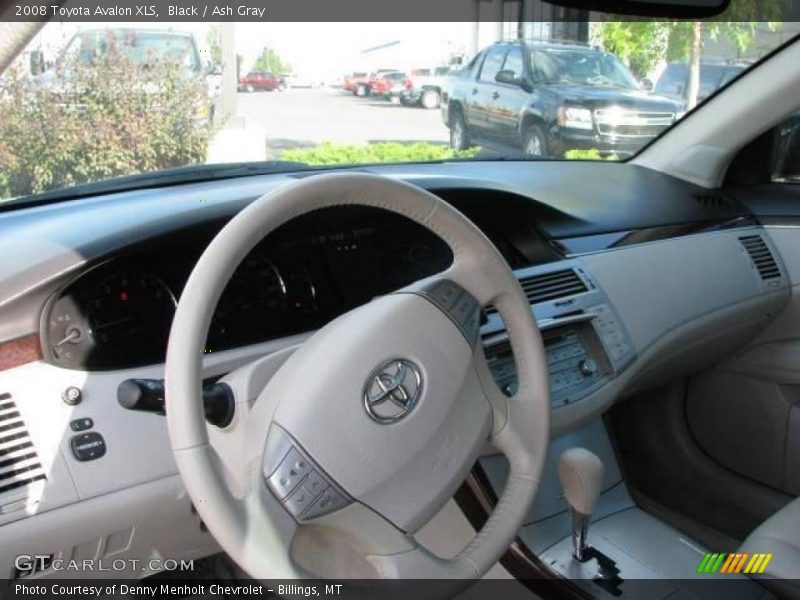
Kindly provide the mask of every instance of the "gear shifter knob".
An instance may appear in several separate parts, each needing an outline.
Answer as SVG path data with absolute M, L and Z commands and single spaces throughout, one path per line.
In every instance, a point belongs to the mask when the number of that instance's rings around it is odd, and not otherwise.
M 600 494 L 604 475 L 604 467 L 602 461 L 593 453 L 583 448 L 578 447 L 566 450 L 559 458 L 558 473 L 565 497 L 569 505 L 573 523 L 573 529 L 572 533 L 575 558 L 582 561 L 585 557 L 587 529 L 590 518 Z

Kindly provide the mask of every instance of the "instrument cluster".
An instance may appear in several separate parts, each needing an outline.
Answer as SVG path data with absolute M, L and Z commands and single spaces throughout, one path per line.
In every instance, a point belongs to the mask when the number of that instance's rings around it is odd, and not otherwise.
M 203 352 L 210 353 L 316 329 L 338 315 L 372 299 L 447 268 L 453 257 L 445 244 L 429 231 L 403 218 L 380 211 L 353 207 L 332 212 L 318 211 L 278 229 L 254 249 L 235 270 L 216 306 Z M 42 345 L 47 360 L 61 367 L 91 370 L 111 370 L 164 362 L 172 320 L 185 282 L 215 230 L 190 232 L 163 238 L 114 255 L 80 274 L 51 298 L 44 309 L 42 319 Z

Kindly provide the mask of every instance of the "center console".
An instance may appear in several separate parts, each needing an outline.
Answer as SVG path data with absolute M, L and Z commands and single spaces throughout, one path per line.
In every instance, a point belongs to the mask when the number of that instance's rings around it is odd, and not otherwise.
M 521 270 L 516 273 L 531 305 L 542 335 L 547 355 L 550 385 L 551 407 L 555 409 L 581 401 L 620 374 L 635 358 L 633 345 L 621 319 L 600 287 L 576 261 L 565 261 L 557 264 Z M 517 382 L 512 350 L 500 315 L 490 307 L 481 330 L 487 361 L 496 381 L 503 392 L 509 396 L 515 394 Z

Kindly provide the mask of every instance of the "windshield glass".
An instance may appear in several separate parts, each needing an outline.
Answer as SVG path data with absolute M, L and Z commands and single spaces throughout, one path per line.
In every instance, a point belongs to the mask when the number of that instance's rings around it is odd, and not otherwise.
M 631 89 L 637 89 L 638 85 L 635 79 L 628 69 L 614 56 L 609 54 L 602 54 L 592 50 L 576 51 L 547 49 L 549 50 L 535 50 L 530 54 L 536 81 L 552 84 L 563 83 L 571 83 L 590 86 L 597 85 L 608 85 Z
M 116 52 L 128 59 L 134 65 L 139 68 L 166 61 L 172 61 L 193 70 L 200 69 L 200 62 L 192 38 L 186 35 L 163 33 L 138 32 L 134 30 L 120 30 L 109 29 L 77 34 L 66 50 L 65 58 L 68 62 L 74 60 L 82 67 L 89 68 L 111 51 Z
M 59 196 L 102 191 L 108 185 L 145 185 L 155 177 L 213 178 L 233 164 L 277 171 L 364 164 L 504 160 L 626 160 L 684 118 L 693 108 L 748 71 L 763 57 L 799 34 L 800 22 L 596 20 L 595 13 L 575 9 L 568 21 L 518 21 L 527 11 L 504 11 L 505 22 L 357 22 L 349 23 L 160 21 L 142 23 L 53 21 L 45 24 L 0 78 L 0 202 L 44 194 Z

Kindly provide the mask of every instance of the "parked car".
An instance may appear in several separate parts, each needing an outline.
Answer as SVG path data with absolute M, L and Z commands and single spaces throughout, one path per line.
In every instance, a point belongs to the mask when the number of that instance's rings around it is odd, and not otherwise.
M 748 63 L 732 62 L 721 60 L 706 59 L 701 61 L 698 94 L 698 102 L 704 100 L 715 91 L 730 81 L 748 68 Z M 689 65 L 684 62 L 673 62 L 668 64 L 658 79 L 654 89 L 655 93 L 680 101 L 685 105 L 687 101 L 687 96 L 689 76 Z
M 168 61 L 180 65 L 182 75 L 196 84 L 198 95 L 195 122 L 200 126 L 212 124 L 215 117 L 220 97 L 219 88 L 214 85 L 212 68 L 203 65 L 195 38 L 191 33 L 178 31 L 123 27 L 118 28 L 86 29 L 75 34 L 54 61 L 48 61 L 40 52 L 37 58 L 42 64 L 51 66 L 32 78 L 32 84 L 60 92 L 69 91 L 73 85 L 76 69 L 93 69 L 97 63 L 98 58 L 107 52 L 111 43 L 115 44 L 120 52 L 135 66 L 144 69 L 157 61 Z
M 683 108 L 674 100 L 649 94 L 642 90 L 630 72 L 615 55 L 589 46 L 516 41 L 497 43 L 483 50 L 461 71 L 448 82 L 449 89 L 442 101 L 442 116 L 450 131 L 450 143 L 453 148 L 464 149 L 480 138 L 520 148 L 527 156 L 541 157 L 560 156 L 570 149 L 598 150 L 602 153 L 625 155 L 634 151 L 669 127 Z
M 359 97 L 365 97 L 376 93 L 381 96 L 380 89 L 384 89 L 388 84 L 388 82 L 383 81 L 385 75 L 392 73 L 399 73 L 398 69 L 379 69 L 369 74 L 367 77 L 359 79 L 354 85 L 353 94 Z
M 401 95 L 411 87 L 411 82 L 404 72 L 398 71 L 389 71 L 381 74 L 370 80 L 370 94 L 388 99 L 395 100 L 399 103 Z
M 366 72 L 354 72 L 344 77 L 343 84 L 343 89 L 355 94 L 357 87 L 361 84 L 368 82 L 369 74 Z
M 442 91 L 451 69 L 450 65 L 443 65 L 430 68 L 413 69 L 410 73 L 409 78 L 411 85 L 401 96 L 401 103 L 408 105 L 418 105 L 428 109 L 434 109 L 440 106 Z
M 258 91 L 272 91 L 285 89 L 286 83 L 283 77 L 267 71 L 250 71 L 247 75 L 240 77 L 238 87 L 239 91 L 251 92 Z

